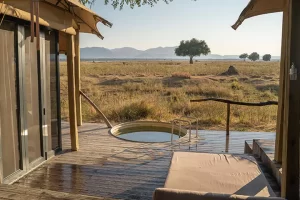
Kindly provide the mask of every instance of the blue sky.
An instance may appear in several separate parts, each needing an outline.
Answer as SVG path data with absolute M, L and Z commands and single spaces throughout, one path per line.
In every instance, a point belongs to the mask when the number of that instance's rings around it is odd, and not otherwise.
M 96 0 L 96 4 L 91 8 L 98 14 L 113 23 L 113 27 L 109 28 L 99 23 L 98 27 L 105 38 L 102 41 L 93 35 L 81 34 L 81 47 L 93 47 L 95 46 L 109 48 L 132 47 L 143 50 L 150 48 L 162 46 L 162 47 L 178 45 L 181 40 L 187 40 L 194 37 L 201 40 L 205 40 L 211 49 L 212 53 L 224 55 L 233 55 L 240 54 L 245 52 L 249 53 L 256 51 L 261 54 L 270 53 L 273 55 L 280 55 L 282 14 L 278 13 L 259 16 L 246 20 L 238 30 L 234 31 L 230 26 L 234 23 L 245 6 L 248 4 L 249 0 L 175 0 L 167 5 L 161 1 L 153 7 L 147 6 L 133 8 L 125 7 L 121 11 L 118 9 L 114 10 L 111 5 L 104 5 L 104 0 Z

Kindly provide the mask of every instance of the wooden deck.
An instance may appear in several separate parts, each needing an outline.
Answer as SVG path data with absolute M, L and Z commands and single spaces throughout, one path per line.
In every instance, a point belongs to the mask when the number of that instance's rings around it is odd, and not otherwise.
M 163 186 L 167 175 L 172 153 L 174 151 L 191 151 L 220 153 L 224 152 L 233 153 L 244 153 L 244 140 L 263 139 L 275 139 L 275 133 L 253 133 L 231 132 L 229 137 L 226 138 L 225 132 L 203 131 L 200 132 L 200 138 L 196 139 L 194 134 L 190 144 L 185 136 L 172 145 L 171 143 L 140 143 L 121 140 L 109 135 L 108 130 L 103 124 L 85 124 L 79 128 L 80 134 L 79 133 L 80 150 L 77 152 L 70 152 L 70 137 L 68 133 L 68 125 L 63 123 L 63 153 L 46 162 L 41 166 L 15 183 L 14 186 L 20 186 L 29 188 L 46 189 L 46 190 L 100 197 L 107 199 L 127 199 L 136 200 L 141 199 L 146 200 L 152 198 L 152 194 L 155 188 Z

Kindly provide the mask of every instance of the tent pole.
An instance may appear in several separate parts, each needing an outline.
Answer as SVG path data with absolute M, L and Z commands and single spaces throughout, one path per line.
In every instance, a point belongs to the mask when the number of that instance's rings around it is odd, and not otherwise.
M 71 149 L 74 151 L 78 151 L 79 147 L 78 134 L 77 126 L 76 107 L 75 83 L 75 70 L 74 59 L 75 55 L 74 48 L 74 36 L 72 35 L 66 34 L 67 40 L 67 64 L 68 84 L 68 90 L 69 110 L 69 121 L 70 125 L 71 145 Z
M 285 82 L 288 78 L 288 74 L 285 73 L 285 68 L 289 66 L 288 65 L 286 56 L 287 40 L 286 33 L 288 26 L 288 18 L 287 13 L 288 12 L 284 11 L 282 25 L 282 44 L 281 49 L 280 70 L 280 75 L 279 86 L 280 86 L 279 90 L 277 118 L 276 135 L 275 149 L 275 153 L 274 158 L 277 163 L 281 163 L 282 161 L 283 137 L 283 131 L 284 111 L 284 107 L 285 101 L 284 103 L 285 87 Z
M 299 122 L 300 108 L 299 104 L 300 102 L 300 95 L 299 91 L 300 85 L 300 78 L 298 74 L 297 80 L 290 80 L 289 74 L 289 70 L 292 63 L 294 63 L 298 70 L 300 69 L 300 55 L 299 57 L 300 49 L 300 0 L 290 0 L 287 10 L 284 14 L 286 14 L 288 19 L 287 24 L 285 39 L 287 40 L 286 53 L 287 64 L 285 68 L 286 77 L 285 86 L 284 104 L 283 137 L 282 166 L 281 192 L 281 196 L 289 200 L 299 199 L 299 138 L 300 126 Z
M 80 126 L 82 125 L 82 115 L 81 98 L 80 91 L 81 87 L 80 76 L 80 44 L 79 31 L 77 28 L 75 38 L 75 91 L 76 103 L 77 121 L 77 125 Z

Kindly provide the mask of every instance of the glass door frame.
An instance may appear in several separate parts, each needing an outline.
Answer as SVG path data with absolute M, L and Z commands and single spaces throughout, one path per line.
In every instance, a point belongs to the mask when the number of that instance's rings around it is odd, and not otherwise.
M 36 167 L 41 164 L 47 159 L 53 156 L 58 152 L 62 150 L 61 125 L 60 95 L 60 83 L 59 60 L 59 31 L 41 27 L 41 35 L 43 38 L 40 43 L 41 47 L 40 52 L 37 51 L 37 58 L 38 84 L 38 90 L 39 106 L 39 113 L 41 156 L 29 164 L 28 147 L 28 132 L 26 111 L 27 113 L 25 98 L 26 98 L 25 81 L 26 56 L 25 51 L 25 41 L 26 37 L 24 29 L 30 27 L 30 23 L 22 20 L 7 16 L 5 20 L 15 23 L 14 37 L 15 59 L 17 92 L 17 104 L 19 107 L 17 115 L 18 134 L 20 165 L 19 170 L 4 178 L 3 175 L 3 167 L 2 150 L 0 147 L 0 184 L 2 183 L 9 184 L 17 180 Z M 47 54 L 45 57 L 45 33 L 50 30 L 55 32 L 55 48 L 56 76 L 57 106 L 58 134 L 58 148 L 51 150 L 48 146 L 49 135 L 47 132 L 45 117 L 46 107 L 45 108 L 44 91 L 47 83 L 43 81 L 46 73 L 45 66 L 46 68 L 45 61 Z M 1 144 L 1 133 L 0 135 L 0 146 Z

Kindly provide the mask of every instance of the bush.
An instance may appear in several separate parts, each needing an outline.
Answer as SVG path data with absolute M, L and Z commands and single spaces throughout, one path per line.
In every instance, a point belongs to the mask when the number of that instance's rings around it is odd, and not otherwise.
M 148 117 L 153 114 L 153 107 L 149 104 L 144 101 L 140 102 L 131 103 L 131 104 L 124 107 L 120 110 L 119 116 L 122 121 L 127 120 L 132 121 L 137 120 L 144 119 Z

